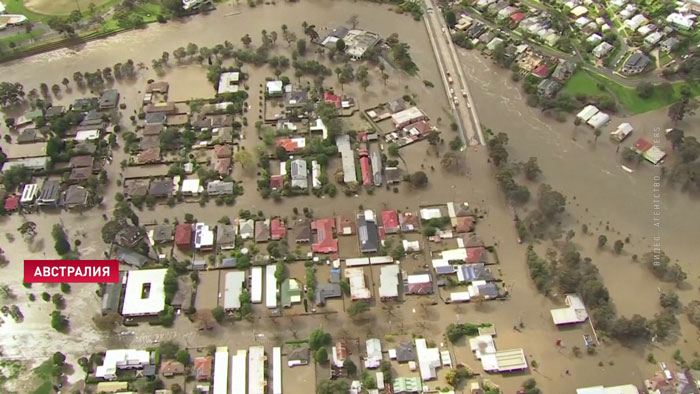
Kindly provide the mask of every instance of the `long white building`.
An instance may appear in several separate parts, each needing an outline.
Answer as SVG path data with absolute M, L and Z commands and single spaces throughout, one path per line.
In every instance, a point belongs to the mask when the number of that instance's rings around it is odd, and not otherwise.
M 266 295 L 265 299 L 266 307 L 272 309 L 277 308 L 278 304 L 277 299 L 277 281 L 274 274 L 275 274 L 276 267 L 274 263 L 266 266 L 266 280 L 265 287 Z
M 225 347 L 217 347 L 214 358 L 213 390 L 211 394 L 228 394 L 228 387 L 229 355 L 228 348 L 224 346 Z
M 246 394 L 247 372 L 247 350 L 238 350 L 236 354 L 231 357 L 231 386 L 230 394 Z
M 254 346 L 249 348 L 248 361 L 249 374 L 248 385 L 248 394 L 265 394 L 266 390 L 265 369 L 265 361 L 266 359 L 264 347 L 260 346 Z
M 274 347 L 273 350 L 273 394 L 282 394 L 282 370 L 281 351 L 281 347 Z
M 251 303 L 262 303 L 263 276 L 263 270 L 261 266 L 256 266 L 251 268 Z

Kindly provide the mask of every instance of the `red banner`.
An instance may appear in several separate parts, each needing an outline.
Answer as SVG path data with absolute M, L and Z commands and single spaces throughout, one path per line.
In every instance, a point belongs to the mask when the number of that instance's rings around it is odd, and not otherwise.
M 25 260 L 24 269 L 24 282 L 29 283 L 116 283 L 119 279 L 119 260 Z

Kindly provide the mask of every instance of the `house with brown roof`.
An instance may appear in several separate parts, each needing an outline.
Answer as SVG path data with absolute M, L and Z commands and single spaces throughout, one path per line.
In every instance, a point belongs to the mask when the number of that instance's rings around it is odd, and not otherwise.
M 158 225 L 153 228 L 151 235 L 154 243 L 164 243 L 169 242 L 173 240 L 173 225 L 167 224 Z
M 186 224 L 177 224 L 175 231 L 175 244 L 178 249 L 183 250 L 189 250 L 192 246 L 193 232 L 193 228 L 192 224 Z
M 141 196 L 145 196 L 149 189 L 149 181 L 145 179 L 128 179 L 123 182 L 124 195 L 127 197 Z
M 159 102 L 161 103 L 156 103 L 146 106 L 145 111 L 147 113 L 164 113 L 168 114 L 175 113 L 177 109 L 174 103 L 170 102 Z
M 143 136 L 157 136 L 162 132 L 164 128 L 163 124 L 157 123 L 155 124 L 146 124 L 143 130 L 142 133 Z
M 81 155 L 83 156 L 75 156 L 71 158 L 69 163 L 72 168 L 85 167 L 91 167 L 93 166 L 94 158 L 91 156 L 85 155 Z
M 460 217 L 456 217 L 451 219 L 452 225 L 456 232 L 460 233 L 464 233 L 471 232 L 474 228 L 475 218 L 472 216 L 462 216 Z
M 164 94 L 168 92 L 169 88 L 169 83 L 164 81 L 156 81 L 158 82 L 153 82 L 148 84 L 146 87 L 145 92 L 148 93 L 157 93 Z
M 311 222 L 307 219 L 299 219 L 295 222 L 294 226 L 295 242 L 298 243 L 307 243 L 311 242 L 312 236 Z
M 64 198 L 64 204 L 67 209 L 77 208 L 86 206 L 89 194 L 86 188 L 76 185 L 71 185 L 66 192 Z
M 74 183 L 78 183 L 87 180 L 92 174 L 92 167 L 83 167 L 81 168 L 72 168 L 69 178 L 69 182 Z
M 137 161 L 141 164 L 154 163 L 160 161 L 160 147 L 154 147 L 141 151 L 137 157 Z
M 256 242 L 267 242 L 270 238 L 270 222 L 268 218 L 267 220 L 255 221 L 255 233 L 254 237 Z
M 237 232 L 237 226 L 232 224 L 228 225 L 221 223 L 217 225 L 217 231 L 216 242 L 219 249 L 224 250 L 230 250 L 235 248 L 235 243 Z
M 143 238 L 143 234 L 140 228 L 136 226 L 126 226 L 116 234 L 114 242 L 118 245 L 123 246 L 129 248 L 135 245 Z
M 465 258 L 465 262 L 470 263 L 479 263 L 488 264 L 488 253 L 484 247 L 468 247 L 466 249 L 467 257 Z
M 184 373 L 184 365 L 178 361 L 172 360 L 168 360 L 161 363 L 160 372 L 165 377 L 171 377 L 176 375 L 180 375 Z
M 419 231 L 419 227 L 420 221 L 418 215 L 412 212 L 401 212 L 399 215 L 399 219 L 400 227 L 402 232 L 410 232 Z
M 356 232 L 356 225 L 355 221 L 347 217 L 339 214 L 336 218 L 336 226 L 338 235 L 354 235 Z
M 210 380 L 212 377 L 212 361 L 213 361 L 211 356 L 204 357 L 195 357 L 193 364 L 193 371 L 195 376 L 195 380 L 199 381 Z
M 142 137 L 139 144 L 139 148 L 142 150 L 146 150 L 158 147 L 160 146 L 159 136 L 145 136 L 143 137 Z

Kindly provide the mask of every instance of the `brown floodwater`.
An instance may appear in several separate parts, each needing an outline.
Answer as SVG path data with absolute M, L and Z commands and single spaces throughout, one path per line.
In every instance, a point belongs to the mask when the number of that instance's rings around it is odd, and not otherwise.
M 433 298 L 409 296 L 402 307 L 390 317 L 380 306 L 371 310 L 365 318 L 353 323 L 345 314 L 267 319 L 264 306 L 255 305 L 253 322 L 243 321 L 205 333 L 198 333 L 187 319 L 180 317 L 172 329 L 144 326 L 134 328 L 135 336 L 110 337 L 96 331 L 90 319 L 99 308 L 94 285 L 75 285 L 67 300 L 72 330 L 69 336 L 57 333 L 48 328 L 49 303 L 25 301 L 27 292 L 41 293 L 47 286 L 35 285 L 30 291 L 21 287 L 22 259 L 54 257 L 49 228 L 60 220 L 58 214 L 35 214 L 25 216 L 38 224 L 40 243 L 29 248 L 19 238 L 10 244 L 2 234 L 0 243 L 12 263 L 3 269 L 4 282 L 12 285 L 26 319 L 21 325 L 7 322 L 0 328 L 0 345 L 7 354 L 40 361 L 59 347 L 73 361 L 88 351 L 118 346 L 147 346 L 155 340 L 178 339 L 186 346 L 227 345 L 236 350 L 260 342 L 267 346 L 306 335 L 320 325 L 338 337 L 383 337 L 384 333 L 424 334 L 439 344 L 444 327 L 451 322 L 492 322 L 497 326 L 497 348 L 523 347 L 530 361 L 539 365 L 528 374 L 487 377 L 511 393 L 532 374 L 545 393 L 568 393 L 581 386 L 632 383 L 639 385 L 656 367 L 644 361 L 646 353 L 653 352 L 657 359 L 670 361 L 673 350 L 681 347 L 687 360 L 698 348 L 695 331 L 681 315 L 681 336 L 670 346 L 627 349 L 611 342 L 602 345 L 596 355 L 573 356 L 571 347 L 583 347 L 581 335 L 590 332 L 588 325 L 561 330 L 554 327 L 548 310 L 559 305 L 538 294 L 530 281 L 524 260 L 524 246 L 517 243 L 510 215 L 482 148 L 466 151 L 468 175 L 442 174 L 438 158 L 429 154 L 426 141 L 401 150 L 411 173 L 423 167 L 431 181 L 424 191 L 400 185 L 397 193 L 383 188 L 348 198 L 341 193 L 336 198 L 296 197 L 279 203 L 259 198 L 253 177 L 234 169 L 234 178 L 244 181 L 245 191 L 234 207 L 200 206 L 195 203 L 142 211 L 140 220 L 145 223 L 190 213 L 211 225 L 223 215 L 235 216 L 239 209 L 262 210 L 268 215 L 292 216 L 292 208 L 312 207 L 316 218 L 341 213 L 351 216 L 360 205 L 377 210 L 392 207 L 417 211 L 418 205 L 467 200 L 487 213 L 476 229 L 488 244 L 498 244 L 500 278 L 511 287 L 513 296 L 508 302 L 492 302 L 481 305 L 439 305 L 419 314 L 420 304 Z M 494 70 L 489 61 L 470 51 L 461 54 L 483 125 L 510 134 L 509 150 L 514 161 L 536 156 L 544 173 L 542 180 L 567 195 L 571 217 L 566 223 L 578 232 L 574 240 L 596 262 L 621 314 L 639 313 L 651 318 L 659 309 L 657 288 L 668 289 L 630 259 L 630 255 L 648 252 L 655 230 L 652 224 L 652 178 L 659 171 L 642 162 L 631 175 L 622 170 L 613 145 L 603 135 L 594 145 L 591 131 L 581 126 L 573 141 L 574 124 L 546 120 L 536 110 L 528 108 L 506 72 Z M 316 24 L 319 30 L 341 24 L 352 14 L 359 15 L 360 26 L 386 36 L 396 31 L 410 46 L 420 70 L 418 78 L 392 71 L 385 87 L 377 69 L 370 69 L 371 87 L 364 93 L 358 83 L 346 85 L 343 93 L 355 96 L 361 109 L 413 92 L 419 104 L 442 130 L 446 141 L 455 137 L 448 127 L 447 102 L 441 90 L 425 88 L 422 79 L 438 82 L 438 73 L 423 23 L 393 13 L 382 6 L 365 3 L 312 1 L 254 8 L 224 4 L 210 15 L 193 17 L 187 22 L 158 25 L 87 44 L 78 50 L 66 49 L 0 65 L 7 80 L 23 82 L 28 89 L 42 82 L 57 83 L 77 69 L 96 70 L 130 58 L 144 65 L 136 82 L 117 85 L 128 107 L 123 112 L 124 124 L 139 105 L 145 81 L 156 76 L 149 67 L 150 60 L 189 42 L 210 46 L 227 40 L 240 47 L 240 37 L 248 33 L 257 44 L 262 29 L 279 31 L 284 22 L 301 37 L 301 21 Z M 685 219 L 696 203 L 677 191 L 663 190 L 662 247 L 672 259 L 678 259 L 688 273 L 691 289 L 697 286 L 698 269 L 692 265 L 692 245 L 698 234 L 695 223 Z M 81 254 L 84 258 L 100 258 L 106 248 L 100 237 L 101 212 L 99 208 L 83 215 L 59 214 L 73 239 L 82 239 Z M 171 81 L 171 97 L 179 99 L 212 95 L 203 67 L 192 65 L 172 68 L 164 79 Z M 271 69 L 246 67 L 251 76 L 249 121 L 243 146 L 252 150 L 259 142 L 252 126 L 260 110 L 257 87 L 273 74 Z M 626 146 L 638 135 L 650 136 L 652 127 L 666 128 L 665 110 L 629 118 L 636 130 Z M 631 233 L 631 240 L 621 257 L 596 249 L 597 234 L 605 232 L 610 243 Z M 455 360 L 480 371 L 480 366 L 464 343 L 453 347 Z M 112 179 L 104 195 L 111 196 L 119 190 L 115 183 L 124 154 L 119 149 L 108 169 Z M 21 215 L 0 218 L 1 232 L 12 232 L 25 220 Z M 341 254 L 356 255 L 356 242 L 341 242 Z M 65 92 L 57 102 L 67 104 L 83 93 L 75 91 Z M 679 292 L 684 302 L 696 298 L 693 289 Z M 587 223 L 593 236 L 580 235 L 580 224 Z M 698 129 L 694 116 L 683 127 L 687 130 Z M 526 327 L 519 333 L 510 328 L 520 320 Z M 333 75 L 325 83 L 341 89 Z M 289 52 L 280 36 L 278 51 Z M 347 122 L 361 128 L 359 117 Z M 609 129 L 623 120 L 614 116 Z M 561 337 L 564 348 L 553 345 Z M 106 201 L 104 210 L 108 211 L 113 203 Z

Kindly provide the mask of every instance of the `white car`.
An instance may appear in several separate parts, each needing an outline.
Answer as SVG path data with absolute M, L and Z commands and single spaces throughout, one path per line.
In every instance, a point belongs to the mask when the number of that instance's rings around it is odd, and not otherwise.
M 467 91 L 463 89 L 461 92 L 463 97 L 467 97 Z

